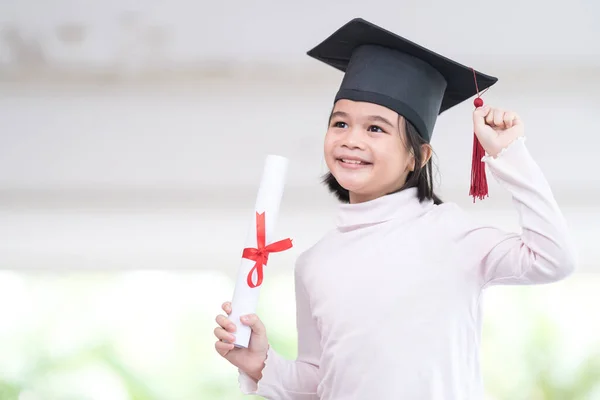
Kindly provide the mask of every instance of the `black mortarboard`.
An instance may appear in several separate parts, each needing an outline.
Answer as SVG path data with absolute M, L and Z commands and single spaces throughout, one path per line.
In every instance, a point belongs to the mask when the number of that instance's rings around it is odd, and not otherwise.
M 430 141 L 437 116 L 444 111 L 460 103 L 497 82 L 497 78 L 483 74 L 431 51 L 395 34 L 357 17 L 344 25 L 307 54 L 346 73 L 334 101 L 344 99 L 369 102 L 384 106 L 397 112 L 411 122 L 426 141 Z

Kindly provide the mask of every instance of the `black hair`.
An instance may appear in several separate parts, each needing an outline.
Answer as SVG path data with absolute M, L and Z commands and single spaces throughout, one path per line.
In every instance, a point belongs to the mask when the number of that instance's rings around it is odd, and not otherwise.
M 415 126 L 407 120 L 399 116 L 398 121 L 399 126 L 402 119 L 405 121 L 406 145 L 414 155 L 415 161 L 415 169 L 408 174 L 405 184 L 399 189 L 391 193 L 395 193 L 409 188 L 416 187 L 419 201 L 432 200 L 437 205 L 442 204 L 442 200 L 436 195 L 433 189 L 433 163 L 432 156 L 422 168 L 423 154 L 420 147 L 427 143 L 419 134 Z M 343 188 L 337 181 L 331 172 L 327 172 L 321 180 L 335 196 L 343 203 L 350 203 L 349 191 Z

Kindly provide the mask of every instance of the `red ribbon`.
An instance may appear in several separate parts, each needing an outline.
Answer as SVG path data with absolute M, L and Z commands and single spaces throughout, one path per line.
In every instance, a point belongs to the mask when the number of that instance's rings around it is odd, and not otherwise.
M 256 216 L 257 248 L 245 248 L 243 251 L 242 257 L 256 262 L 255 264 L 248 274 L 247 279 L 248 286 L 252 289 L 261 285 L 263 280 L 263 266 L 266 266 L 268 259 L 269 253 L 284 251 L 292 247 L 292 241 L 288 238 L 265 246 L 265 214 L 264 212 L 260 214 L 257 211 Z M 252 277 L 255 270 L 257 271 L 257 280 L 256 284 L 253 282 Z

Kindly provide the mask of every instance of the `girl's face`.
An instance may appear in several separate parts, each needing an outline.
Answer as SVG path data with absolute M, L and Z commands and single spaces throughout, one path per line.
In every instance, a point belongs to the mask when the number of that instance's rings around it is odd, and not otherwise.
M 350 203 L 369 201 L 399 189 L 406 181 L 408 173 L 414 169 L 414 157 L 405 142 L 404 119 L 390 109 L 375 104 L 342 99 L 336 102 L 325 138 L 324 150 L 325 160 L 330 171 L 340 185 L 349 192 Z

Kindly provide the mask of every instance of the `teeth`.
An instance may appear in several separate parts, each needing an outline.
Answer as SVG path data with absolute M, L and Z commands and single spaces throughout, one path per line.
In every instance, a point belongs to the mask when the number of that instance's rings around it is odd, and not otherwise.
M 342 162 L 352 164 L 365 164 L 361 161 L 355 160 L 352 160 L 342 159 Z

